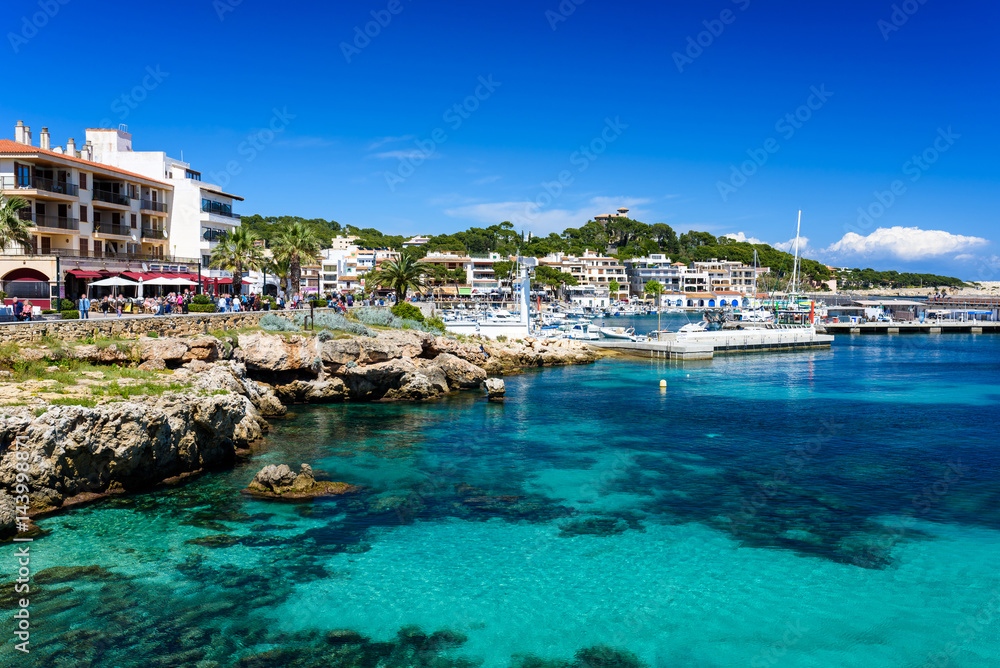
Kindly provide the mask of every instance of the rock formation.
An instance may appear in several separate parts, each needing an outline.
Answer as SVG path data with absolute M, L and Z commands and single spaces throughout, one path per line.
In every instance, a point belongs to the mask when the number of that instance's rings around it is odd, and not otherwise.
M 360 487 L 341 482 L 323 481 L 315 480 L 311 467 L 307 464 L 303 463 L 297 476 L 286 464 L 266 466 L 256 474 L 253 480 L 243 492 L 259 498 L 291 500 L 300 500 L 339 495 L 360 491 Z

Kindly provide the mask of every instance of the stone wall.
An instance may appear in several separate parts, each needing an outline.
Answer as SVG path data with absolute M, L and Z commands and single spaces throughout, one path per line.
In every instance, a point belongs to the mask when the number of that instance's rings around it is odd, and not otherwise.
M 63 341 L 75 341 L 87 338 L 112 338 L 135 339 L 144 334 L 155 332 L 160 336 L 180 336 L 205 333 L 210 330 L 229 330 L 257 326 L 261 316 L 268 312 L 241 312 L 237 313 L 204 313 L 164 316 L 137 316 L 116 318 L 81 320 L 44 320 L 22 323 L 12 323 L 0 325 L 0 343 L 28 343 L 38 341 L 47 335 Z M 298 313 L 309 313 L 304 311 L 274 311 L 269 313 L 289 318 Z M 329 309 L 315 309 L 319 312 Z

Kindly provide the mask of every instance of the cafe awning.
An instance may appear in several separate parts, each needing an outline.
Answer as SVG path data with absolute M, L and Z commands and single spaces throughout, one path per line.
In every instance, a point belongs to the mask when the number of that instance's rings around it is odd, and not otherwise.
M 472 292 L 472 288 L 468 288 L 460 287 L 459 290 L 459 295 L 464 295 L 471 296 Z
M 102 274 L 98 272 L 93 271 L 81 270 L 69 270 L 67 273 L 77 278 L 102 278 Z

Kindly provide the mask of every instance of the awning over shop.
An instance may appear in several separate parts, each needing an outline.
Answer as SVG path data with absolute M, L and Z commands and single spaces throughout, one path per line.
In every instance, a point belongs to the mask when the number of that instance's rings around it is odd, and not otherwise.
M 101 278 L 102 274 L 98 272 L 93 271 L 81 270 L 70 270 L 66 272 L 73 277 L 78 278 Z
M 472 288 L 468 288 L 460 287 L 459 290 L 459 295 L 466 295 L 471 296 L 472 292 Z

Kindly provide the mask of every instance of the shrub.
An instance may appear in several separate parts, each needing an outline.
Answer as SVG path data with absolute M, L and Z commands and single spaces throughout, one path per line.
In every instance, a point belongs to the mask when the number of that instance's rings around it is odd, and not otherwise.
M 446 327 L 445 322 L 441 318 L 434 317 L 425 319 L 424 323 L 426 328 L 440 332 L 446 332 Z
M 358 322 L 353 322 L 340 314 L 329 312 L 323 312 L 315 315 L 315 326 L 321 329 L 336 330 L 343 331 L 352 334 L 371 337 L 375 337 L 377 334 Z M 300 327 L 304 326 L 306 314 L 295 314 L 295 321 Z
M 154 331 L 151 331 L 146 333 L 147 338 L 158 338 L 158 332 Z
M 398 327 L 398 318 L 392 314 L 389 310 L 366 307 L 353 309 L 353 315 L 361 322 L 368 325 L 386 327 Z
M 309 301 L 311 305 L 316 308 L 323 308 L 327 307 L 328 302 L 324 299 L 313 299 Z
M 424 316 L 421 310 L 412 304 L 405 302 L 400 302 L 391 308 L 392 314 L 404 320 L 413 320 L 419 322 L 424 322 Z
M 76 305 L 73 301 L 64 298 L 60 300 L 59 306 L 59 310 L 64 311 L 68 311 L 76 309 Z
M 214 313 L 216 310 L 216 305 L 209 303 L 191 303 L 188 307 L 189 313 Z
M 213 302 L 212 298 L 208 295 L 204 294 L 197 294 L 192 299 L 192 304 L 212 304 Z
M 63 320 L 79 319 L 80 315 L 79 311 L 75 309 L 66 309 L 61 311 L 61 316 Z
M 259 319 L 259 326 L 263 329 L 269 331 L 278 331 L 297 332 L 300 328 L 288 319 L 277 315 L 265 314 Z
M 58 312 L 57 310 L 49 309 L 45 309 L 40 312 L 44 315 L 53 314 Z

